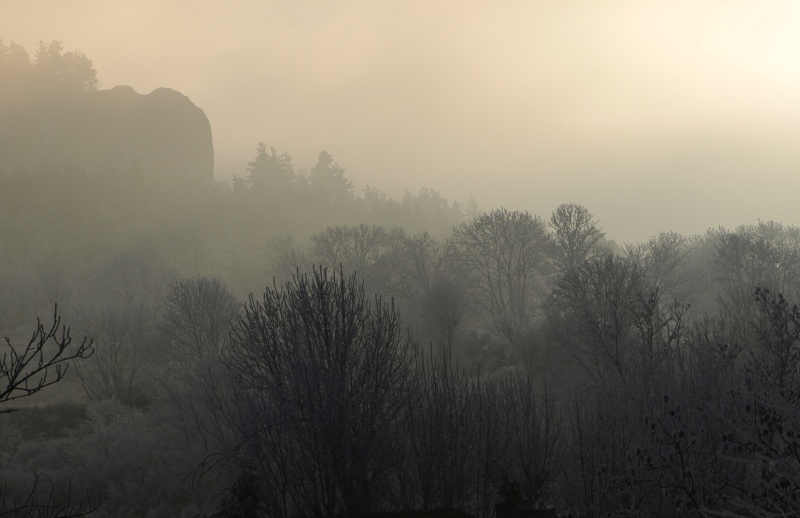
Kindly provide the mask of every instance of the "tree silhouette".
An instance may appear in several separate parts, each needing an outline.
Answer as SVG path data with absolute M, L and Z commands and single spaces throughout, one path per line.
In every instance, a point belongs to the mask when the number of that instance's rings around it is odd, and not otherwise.
M 292 163 L 292 156 L 285 152 L 279 156 L 273 146 L 268 148 L 263 142 L 258 145 L 255 159 L 248 164 L 246 182 L 251 189 L 257 192 L 272 191 L 285 194 L 293 185 L 297 178 Z
M 62 43 L 55 40 L 49 43 L 39 42 L 32 67 L 34 74 L 34 87 L 43 90 L 50 90 L 66 92 L 79 92 L 96 90 L 98 83 L 97 74 L 91 61 L 82 53 L 75 51 L 64 52 Z
M 400 421 L 412 373 L 412 345 L 393 306 L 376 299 L 372 304 L 365 298 L 363 286 L 352 276 L 330 274 L 320 267 L 311 276 L 298 274 L 281 289 L 268 289 L 260 302 L 251 296 L 233 332 L 231 350 L 226 360 L 240 393 L 236 422 L 242 450 L 265 485 L 263 499 L 280 517 L 298 513 L 318 516 L 372 510 L 383 503 L 399 459 Z
M 0 360 L 0 404 L 32 395 L 45 388 L 61 381 L 65 375 L 70 361 L 90 357 L 93 352 L 91 341 L 84 338 L 80 344 L 74 347 L 69 328 L 63 325 L 55 307 L 52 324 L 47 328 L 39 319 L 35 330 L 27 345 L 21 350 L 13 345 L 8 337 L 5 338 L 6 351 Z M 0 408 L 0 413 L 14 412 L 15 408 Z
M 339 164 L 335 162 L 331 154 L 324 150 L 319 153 L 317 164 L 309 171 L 309 182 L 313 191 L 317 191 L 330 200 L 335 203 L 340 203 L 354 198 L 352 182 L 344 176 L 344 170 Z
M 584 206 L 572 203 L 559 205 L 551 216 L 549 224 L 554 233 L 553 240 L 553 254 L 556 266 L 562 273 L 573 270 L 585 262 L 598 256 L 602 250 L 599 245 L 605 234 L 597 226 L 597 222 L 589 211 Z
M 0 402 L 4 407 L 0 409 L 0 413 L 12 413 L 16 408 L 4 406 L 7 402 L 31 396 L 45 388 L 54 385 L 63 379 L 72 360 L 89 358 L 93 354 L 92 342 L 84 338 L 79 344 L 73 344 L 70 329 L 61 324 L 61 319 L 55 306 L 52 324 L 46 328 L 40 319 L 27 345 L 23 348 L 16 348 L 7 336 L 5 340 L 7 349 L 0 360 Z M 95 511 L 102 503 L 102 499 L 92 499 L 90 495 L 76 503 L 69 490 L 65 496 L 57 496 L 54 489 L 43 499 L 37 495 L 40 484 L 40 476 L 34 472 L 34 479 L 27 494 L 20 500 L 17 494 L 10 502 L 6 484 L 0 482 L 0 517 L 9 516 L 72 517 L 85 516 Z
M 18 95 L 33 91 L 40 91 L 50 93 L 71 93 L 92 91 L 96 90 L 99 83 L 92 61 L 79 51 L 65 51 L 61 42 L 55 40 L 49 43 L 39 42 L 33 62 L 25 49 L 11 40 L 7 45 L 0 39 L 0 91 L 5 94 L 2 98 L 13 94 Z
M 529 213 L 499 209 L 477 216 L 471 223 L 464 223 L 453 231 L 453 241 L 464 264 L 474 275 L 474 298 L 478 305 L 485 309 L 491 320 L 491 328 L 497 334 L 518 345 L 532 321 L 537 308 L 534 302 L 536 295 L 542 288 L 542 278 L 550 269 L 547 253 L 550 245 L 546 227 L 542 219 Z

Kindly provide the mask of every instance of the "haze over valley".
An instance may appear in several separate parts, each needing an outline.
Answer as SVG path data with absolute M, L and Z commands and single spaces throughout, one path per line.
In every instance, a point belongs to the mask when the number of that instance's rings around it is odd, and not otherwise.
M 180 91 L 205 111 L 214 130 L 217 178 L 225 180 L 242 173 L 260 141 L 292 154 L 300 168 L 311 169 L 321 148 L 336 156 L 358 188 L 372 184 L 396 198 L 406 189 L 432 188 L 451 199 L 466 200 L 473 195 L 484 208 L 501 206 L 547 214 L 567 199 L 590 207 L 617 241 L 643 240 L 665 229 L 697 234 L 717 225 L 732 226 L 757 220 L 797 221 L 789 193 L 798 189 L 796 145 L 800 46 L 794 28 L 798 8 L 792 2 L 779 0 L 756 4 L 718 1 L 672 2 L 533 3 L 512 1 L 490 6 L 478 2 L 458 3 L 352 2 L 323 5 L 316 3 L 239 2 L 222 10 L 211 3 L 47 2 L 42 10 L 14 0 L 5 3 L 0 33 L 31 50 L 39 40 L 57 39 L 93 58 L 102 88 L 128 84 L 142 95 L 162 86 Z M 688 199 L 677 209 L 674 199 Z
M 796 135 L 800 126 L 800 8 L 790 1 L 554 2 L 259 2 L 41 1 L 7 0 L 0 15 L 0 334 L 0 517 L 346 517 L 443 518 L 780 517 L 800 515 L 800 242 Z

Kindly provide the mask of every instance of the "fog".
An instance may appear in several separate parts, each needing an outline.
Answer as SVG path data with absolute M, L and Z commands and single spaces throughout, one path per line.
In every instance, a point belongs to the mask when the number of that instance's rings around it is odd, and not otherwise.
M 672 1 L 444 2 L 264 2 L 46 1 L 0 3 L 0 337 L 0 459 L 0 516 L 68 517 L 336 517 L 380 515 L 415 518 L 800 516 L 800 239 L 796 136 L 800 127 L 800 8 L 789 2 Z
M 241 175 L 260 141 L 292 153 L 298 166 L 310 169 L 320 148 L 333 153 L 358 188 L 373 184 L 394 197 L 426 185 L 459 201 L 474 196 L 483 208 L 501 206 L 546 214 L 563 201 L 577 201 L 591 208 L 618 241 L 641 240 L 667 228 L 692 234 L 720 224 L 730 226 L 756 219 L 798 221 L 788 193 L 800 187 L 794 173 L 800 160 L 792 137 L 797 134 L 800 108 L 800 40 L 794 28 L 800 9 L 790 0 L 755 3 L 718 1 L 680 2 L 423 2 L 239 2 L 222 8 L 213 2 L 30 2 L 6 0 L 0 20 L 0 34 L 32 50 L 38 40 L 57 39 L 93 58 L 102 89 L 126 83 L 142 94 L 164 85 L 184 93 L 206 112 L 213 129 L 218 179 Z

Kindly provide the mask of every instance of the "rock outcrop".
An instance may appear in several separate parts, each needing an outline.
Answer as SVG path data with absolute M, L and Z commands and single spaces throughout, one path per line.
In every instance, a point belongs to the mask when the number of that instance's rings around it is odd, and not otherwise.
M 119 86 L 114 88 L 68 96 L 49 96 L 41 94 L 0 104 L 0 172 L 43 169 L 75 168 L 92 173 L 117 172 L 136 168 L 151 175 L 183 180 L 208 181 L 213 180 L 213 148 L 210 124 L 204 113 L 185 96 L 175 90 L 160 88 L 146 95 L 138 94 L 129 86 Z

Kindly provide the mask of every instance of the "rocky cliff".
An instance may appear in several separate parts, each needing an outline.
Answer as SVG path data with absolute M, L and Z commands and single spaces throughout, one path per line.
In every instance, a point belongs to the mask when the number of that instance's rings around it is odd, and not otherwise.
M 22 170 L 77 168 L 91 173 L 116 172 L 137 168 L 149 174 L 178 179 L 209 181 L 213 180 L 213 148 L 210 124 L 204 113 L 185 96 L 175 90 L 160 88 L 146 95 L 137 94 L 130 86 L 119 86 L 114 88 L 68 96 L 35 95 L 0 104 L 0 171 L 12 172 Z

